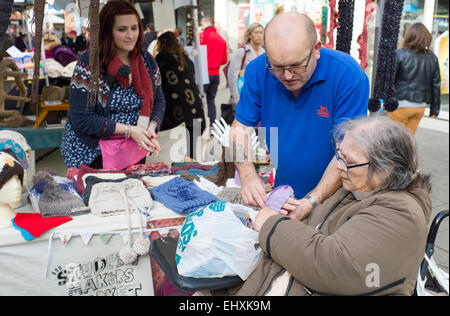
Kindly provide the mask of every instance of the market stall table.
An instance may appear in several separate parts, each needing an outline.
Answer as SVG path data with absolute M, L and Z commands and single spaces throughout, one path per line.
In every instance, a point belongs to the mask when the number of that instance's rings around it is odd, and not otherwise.
M 120 215 L 101 217 L 91 214 L 73 217 L 73 220 L 50 230 L 30 241 L 26 241 L 18 230 L 11 228 L 0 230 L 0 295 L 124 295 L 154 295 L 151 265 L 149 255 L 139 257 L 137 263 L 133 265 L 125 265 L 119 258 L 119 251 L 125 244 L 122 235 L 128 235 L 128 215 Z M 150 220 L 182 218 L 183 216 L 170 210 L 160 203 L 153 200 L 153 206 L 150 211 L 152 215 Z M 138 237 L 140 222 L 138 215 L 134 212 L 131 216 L 131 226 L 133 230 L 133 240 Z M 23 211 L 28 213 L 32 206 L 27 205 Z

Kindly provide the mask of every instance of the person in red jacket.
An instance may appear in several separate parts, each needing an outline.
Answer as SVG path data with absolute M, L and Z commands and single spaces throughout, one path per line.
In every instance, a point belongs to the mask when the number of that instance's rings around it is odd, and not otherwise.
M 204 31 L 199 34 L 200 40 L 200 45 L 207 45 L 207 58 L 208 64 L 209 84 L 204 85 L 204 89 L 206 94 L 208 109 L 208 116 L 212 125 L 216 117 L 216 112 L 215 99 L 220 79 L 219 72 L 220 66 L 226 64 L 228 60 L 227 51 L 227 45 L 225 41 L 218 33 L 214 25 L 214 19 L 210 16 L 204 16 L 201 25 Z

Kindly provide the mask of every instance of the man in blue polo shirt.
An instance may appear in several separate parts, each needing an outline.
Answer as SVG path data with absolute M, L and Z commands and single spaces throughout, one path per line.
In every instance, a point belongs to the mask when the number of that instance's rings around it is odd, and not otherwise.
M 277 149 L 277 157 L 272 157 L 274 164 L 277 168 L 275 186 L 289 184 L 294 190 L 296 200 L 290 199 L 285 208 L 291 216 L 300 219 L 305 217 L 316 203 L 320 203 L 337 189 L 341 184 L 336 169 L 332 167 L 335 161 L 332 140 L 332 131 L 335 126 L 344 120 L 367 115 L 367 105 L 369 94 L 369 84 L 367 76 L 355 60 L 349 55 L 338 51 L 322 48 L 313 23 L 306 15 L 292 12 L 276 15 L 268 24 L 265 31 L 265 42 L 266 54 L 260 56 L 247 66 L 245 74 L 245 84 L 241 93 L 230 135 L 230 142 L 236 152 L 242 151 L 246 153 L 245 137 L 259 121 L 266 132 L 266 139 L 270 151 Z M 242 184 L 241 195 L 246 203 L 265 207 L 266 195 L 263 182 L 259 177 L 252 162 L 245 155 L 247 160 L 236 162 Z M 275 130 L 278 135 L 271 135 Z

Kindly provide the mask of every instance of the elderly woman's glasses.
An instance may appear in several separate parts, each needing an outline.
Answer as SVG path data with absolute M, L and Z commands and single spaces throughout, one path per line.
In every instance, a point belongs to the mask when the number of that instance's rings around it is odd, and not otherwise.
M 303 73 L 306 71 L 313 52 L 315 48 L 313 48 L 310 53 L 307 60 L 305 65 L 295 66 L 282 67 L 278 68 L 270 67 L 269 68 L 267 54 L 266 57 L 266 69 L 271 73 L 278 76 L 283 75 L 286 70 L 290 73 L 294 75 Z
M 335 153 L 336 159 L 338 163 L 341 161 L 342 161 L 344 167 L 343 169 L 346 173 L 350 169 L 363 166 L 368 165 L 371 163 L 369 162 L 364 163 L 360 164 L 352 165 L 349 166 L 345 160 L 339 155 L 339 151 L 338 151 L 335 146 Z

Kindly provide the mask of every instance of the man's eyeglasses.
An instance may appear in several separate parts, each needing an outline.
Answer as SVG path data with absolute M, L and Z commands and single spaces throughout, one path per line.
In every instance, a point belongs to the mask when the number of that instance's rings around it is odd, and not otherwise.
M 341 161 L 342 161 L 344 167 L 343 169 L 346 173 L 350 169 L 363 166 L 368 165 L 371 163 L 369 162 L 364 163 L 360 164 L 352 165 L 349 166 L 343 158 L 339 155 L 338 151 L 335 146 L 335 153 L 336 159 L 338 163 Z
M 270 67 L 268 65 L 268 59 L 266 54 L 266 69 L 271 73 L 277 76 L 283 75 L 286 70 L 292 74 L 294 74 L 292 75 L 304 73 L 306 71 L 314 49 L 313 47 L 308 57 L 307 61 L 305 65 L 297 66 L 291 66 L 278 68 Z

